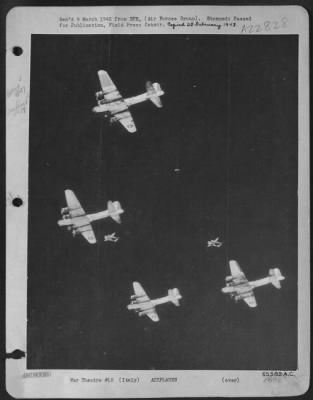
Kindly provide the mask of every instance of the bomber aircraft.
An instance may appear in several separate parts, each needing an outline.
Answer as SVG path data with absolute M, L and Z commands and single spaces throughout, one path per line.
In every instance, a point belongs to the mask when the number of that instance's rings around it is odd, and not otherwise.
M 237 302 L 239 300 L 244 300 L 248 305 L 253 308 L 257 306 L 256 300 L 253 291 L 254 288 L 272 283 L 276 288 L 280 289 L 281 285 L 280 281 L 285 279 L 278 268 L 269 269 L 269 276 L 255 281 L 248 281 L 236 260 L 230 260 L 229 263 L 231 275 L 226 277 L 226 287 L 222 288 L 222 293 L 229 293 L 231 297 Z
M 152 321 L 156 322 L 159 321 L 159 317 L 156 311 L 155 306 L 169 302 L 172 302 L 175 306 L 179 306 L 179 301 L 182 297 L 178 289 L 176 288 L 168 290 L 168 295 L 164 297 L 152 300 L 148 296 L 139 282 L 133 282 L 134 295 L 131 295 L 131 303 L 126 307 L 130 310 L 134 310 L 140 316 L 147 315 Z
M 101 87 L 101 91 L 96 92 L 96 98 L 98 105 L 91 110 L 96 113 L 103 113 L 105 118 L 109 118 L 110 123 L 119 122 L 131 133 L 136 132 L 136 127 L 129 109 L 129 106 L 149 100 L 153 102 L 160 109 L 162 105 L 160 98 L 164 93 L 164 92 L 161 88 L 159 83 L 146 82 L 146 92 L 136 96 L 124 99 L 121 95 L 107 72 L 99 69 L 98 74 Z
M 94 232 L 91 225 L 92 222 L 98 220 L 110 217 L 118 223 L 121 223 L 120 214 L 122 214 L 124 211 L 118 201 L 108 201 L 107 205 L 108 209 L 97 213 L 90 214 L 86 214 L 80 203 L 72 190 L 65 190 L 65 195 L 67 206 L 61 209 L 62 219 L 58 221 L 58 226 L 66 226 L 67 229 L 72 232 L 74 238 L 77 234 L 81 234 L 89 243 L 93 244 L 97 242 Z

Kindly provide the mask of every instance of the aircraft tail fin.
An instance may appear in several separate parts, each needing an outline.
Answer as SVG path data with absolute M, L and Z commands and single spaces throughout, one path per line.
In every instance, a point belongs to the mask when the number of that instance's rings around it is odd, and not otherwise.
M 116 201 L 112 202 L 113 201 L 108 201 L 107 206 L 109 215 L 112 219 L 118 223 L 122 223 L 121 222 L 120 214 L 124 212 L 124 211 L 121 206 L 120 202 Z
M 176 306 L 180 306 L 179 301 L 182 297 L 178 289 L 176 288 L 172 289 L 170 289 L 168 290 L 168 294 L 169 300 Z
M 281 285 L 280 281 L 285 279 L 285 278 L 281 273 L 281 272 L 278 268 L 274 268 L 269 270 L 269 275 L 271 279 L 271 283 L 278 289 L 282 288 L 281 287 Z
M 149 80 L 146 84 L 146 90 L 150 100 L 159 108 L 162 108 L 162 103 L 160 99 L 160 96 L 164 94 L 164 92 L 161 88 L 160 84 L 158 83 L 154 83 L 152 84 Z

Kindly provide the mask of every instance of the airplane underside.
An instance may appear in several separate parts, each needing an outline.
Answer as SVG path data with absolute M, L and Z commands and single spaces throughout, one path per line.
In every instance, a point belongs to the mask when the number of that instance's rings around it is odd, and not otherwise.
M 164 93 L 164 92 L 161 88 L 159 83 L 146 82 L 146 92 L 129 98 L 123 98 L 107 72 L 103 70 L 99 70 L 98 73 L 100 84 L 102 90 L 96 92 L 97 105 L 92 110 L 97 113 L 102 113 L 104 117 L 109 119 L 110 123 L 120 122 L 128 132 L 133 133 L 137 130 L 131 114 L 128 108 L 132 105 L 150 100 L 156 107 L 161 108 L 162 104 L 160 98 Z
M 249 290 L 251 291 L 243 292 L 245 293 L 241 293 L 235 292 L 237 293 L 231 293 L 231 297 L 233 297 L 236 301 L 249 297 L 253 296 L 253 291 Z

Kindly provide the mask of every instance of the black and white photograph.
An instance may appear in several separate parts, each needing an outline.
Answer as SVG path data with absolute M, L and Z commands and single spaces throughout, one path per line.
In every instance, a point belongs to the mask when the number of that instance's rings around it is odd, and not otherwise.
M 33 35 L 32 40 L 30 108 L 28 264 L 28 367 L 55 369 L 264 369 L 295 370 L 297 366 L 297 158 L 298 145 L 297 118 L 298 36 L 241 36 L 155 35 L 107 36 Z M 148 100 L 130 108 L 132 96 L 141 92 Z M 169 293 L 168 304 L 156 307 L 150 302 Z M 182 295 L 176 300 L 172 288 Z M 254 289 L 259 283 L 270 285 Z
M 145 370 L 160 376 L 159 371 L 222 371 L 253 371 L 270 377 L 270 370 L 293 376 L 299 368 L 299 179 L 299 75 L 299 35 L 267 31 L 263 34 L 201 34 L 182 29 L 184 23 L 200 24 L 199 19 L 175 20 L 159 16 L 160 24 L 176 24 L 171 33 L 144 34 L 85 33 L 37 32 L 30 34 L 29 65 L 27 206 L 27 240 L 26 257 L 27 283 L 26 364 L 27 372 L 61 370 L 132 371 L 132 377 Z M 236 24 L 236 19 L 211 18 L 210 24 Z M 282 16 L 277 22 L 282 29 L 289 21 Z M 91 19 L 76 21 L 77 26 L 96 21 Z M 106 24 L 127 24 L 113 18 Z M 60 17 L 59 27 L 70 22 Z

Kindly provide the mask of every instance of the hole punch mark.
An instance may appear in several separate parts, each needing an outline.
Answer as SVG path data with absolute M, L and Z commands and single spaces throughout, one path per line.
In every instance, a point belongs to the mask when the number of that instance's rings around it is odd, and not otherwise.
M 25 352 L 19 349 L 17 349 L 9 353 L 6 353 L 5 355 L 5 359 L 13 359 L 17 360 L 20 359 L 25 358 Z
M 22 206 L 23 204 L 23 200 L 19 197 L 15 197 L 12 201 L 13 206 L 18 207 Z
M 23 51 L 23 49 L 19 46 L 14 46 L 12 50 L 12 52 L 15 56 L 19 56 L 22 55 Z

